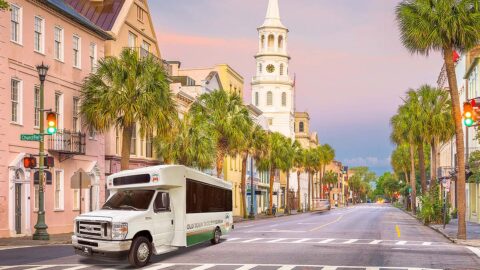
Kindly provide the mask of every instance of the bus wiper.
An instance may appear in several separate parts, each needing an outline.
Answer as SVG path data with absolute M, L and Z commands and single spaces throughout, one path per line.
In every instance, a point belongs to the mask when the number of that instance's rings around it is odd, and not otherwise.
M 121 208 L 127 208 L 137 211 L 141 210 L 133 206 L 129 205 L 122 205 L 118 207 Z

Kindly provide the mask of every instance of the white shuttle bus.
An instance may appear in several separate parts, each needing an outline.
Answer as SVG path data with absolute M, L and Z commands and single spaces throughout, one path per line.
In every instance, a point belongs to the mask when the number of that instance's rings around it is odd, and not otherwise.
M 110 192 L 110 196 L 101 210 L 83 214 L 75 219 L 74 234 L 72 238 L 72 243 L 77 254 L 88 256 L 95 256 L 113 258 L 123 258 L 128 257 L 129 263 L 136 267 L 142 267 L 148 264 L 152 254 L 163 254 L 177 249 L 181 247 L 187 247 L 207 241 L 213 244 L 219 243 L 221 235 L 229 232 L 233 227 L 232 204 L 232 188 L 231 184 L 222 180 L 183 166 L 173 165 L 150 167 L 116 173 L 107 178 L 107 187 Z

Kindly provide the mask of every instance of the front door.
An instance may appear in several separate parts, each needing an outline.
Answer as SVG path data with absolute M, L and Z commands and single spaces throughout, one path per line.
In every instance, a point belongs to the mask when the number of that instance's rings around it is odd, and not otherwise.
M 15 186 L 15 229 L 17 234 L 21 234 L 23 232 L 21 231 L 22 225 L 22 184 L 16 183 Z
M 160 191 L 158 192 L 154 202 L 154 215 L 153 220 L 155 231 L 154 241 L 154 245 L 158 247 L 158 246 L 167 245 L 167 246 L 171 245 L 173 239 L 175 222 L 173 213 L 170 202 L 169 193 Z

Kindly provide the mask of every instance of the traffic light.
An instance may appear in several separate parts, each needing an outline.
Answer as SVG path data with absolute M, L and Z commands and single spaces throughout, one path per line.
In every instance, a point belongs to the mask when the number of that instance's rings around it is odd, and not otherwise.
M 37 161 L 35 157 L 31 156 L 27 157 L 24 157 L 23 161 L 24 167 L 30 169 L 34 169 L 37 165 Z
M 49 168 L 54 167 L 54 157 L 52 156 L 48 156 L 44 157 L 44 166 L 48 167 Z
M 57 131 L 57 114 L 54 112 L 49 112 L 47 115 L 47 133 L 51 135 L 55 134 Z
M 471 127 L 476 121 L 475 112 L 474 112 L 472 104 L 469 102 L 465 102 L 463 105 L 463 113 L 464 123 L 466 127 Z

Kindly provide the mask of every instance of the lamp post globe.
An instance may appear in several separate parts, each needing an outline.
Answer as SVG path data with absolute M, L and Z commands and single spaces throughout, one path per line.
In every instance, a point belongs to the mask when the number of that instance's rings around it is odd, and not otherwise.
M 49 67 L 49 66 L 44 65 L 43 61 L 41 65 L 37 65 L 36 67 L 39 77 L 40 81 L 43 83 L 45 80 Z

